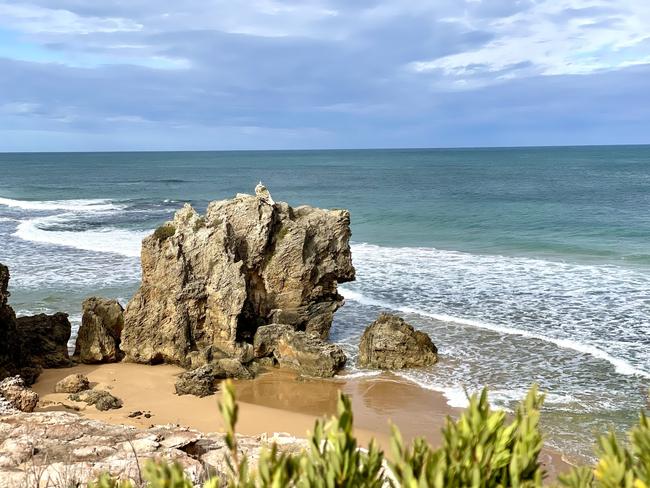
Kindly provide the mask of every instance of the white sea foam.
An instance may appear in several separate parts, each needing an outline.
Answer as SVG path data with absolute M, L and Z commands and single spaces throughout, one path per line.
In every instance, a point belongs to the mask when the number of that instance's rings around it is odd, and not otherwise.
M 616 372 L 625 375 L 636 375 L 646 378 L 650 378 L 650 373 L 635 367 L 625 360 L 617 358 L 593 345 L 585 344 L 567 338 L 557 338 L 535 333 L 514 327 L 488 323 L 467 318 L 451 316 L 446 314 L 431 313 L 416 309 L 366 297 L 360 293 L 347 289 L 340 289 L 345 298 L 363 304 L 397 311 L 408 314 L 420 315 L 444 322 L 450 322 L 488 330 L 502 334 L 514 335 L 546 342 L 554 344 L 559 347 L 576 351 L 608 362 L 615 367 Z
M 65 216 L 56 216 L 32 219 L 21 221 L 13 235 L 27 241 L 70 247 L 82 250 L 106 253 L 114 253 L 135 258 L 140 255 L 140 246 L 142 239 L 150 232 L 107 227 L 95 230 L 74 231 L 54 230 L 47 230 L 43 228 L 56 222 L 65 220 Z
M 40 201 L 35 201 L 17 200 L 0 197 L 0 205 L 26 210 L 43 211 L 53 211 L 57 210 L 85 212 L 90 211 L 102 211 L 119 210 L 123 208 L 122 206 L 115 204 L 108 200 L 100 199 L 86 199 L 64 200 Z

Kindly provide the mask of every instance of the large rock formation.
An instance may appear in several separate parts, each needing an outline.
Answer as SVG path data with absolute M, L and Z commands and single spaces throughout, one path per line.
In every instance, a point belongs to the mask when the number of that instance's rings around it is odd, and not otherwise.
M 148 461 L 162 459 L 180 464 L 195 485 L 199 486 L 208 474 L 215 474 L 225 479 L 229 473 L 226 458 L 228 451 L 223 434 L 208 434 L 172 425 L 157 426 L 146 430 L 92 420 L 67 412 L 36 412 L 31 414 L 17 413 L 0 418 L 0 487 L 17 488 L 28 486 L 84 486 L 104 472 L 123 480 L 128 479 L 139 484 L 144 466 Z M 258 461 L 262 449 L 269 449 L 274 442 L 281 452 L 297 452 L 308 447 L 306 441 L 296 439 L 285 434 L 274 434 L 271 438 L 265 435 L 253 437 L 236 436 L 241 455 L 245 454 L 253 465 Z
M 95 297 L 85 299 L 82 305 L 82 323 L 79 329 L 75 347 L 74 357 L 77 361 L 88 364 L 114 362 L 120 361 L 123 355 L 120 349 L 121 335 L 124 326 L 123 307 L 115 300 L 111 300 Z
M 344 300 L 337 292 L 337 284 L 353 280 L 355 275 L 349 246 L 350 230 L 349 212 L 342 210 L 325 210 L 304 206 L 293 208 L 285 203 L 275 203 L 266 189 L 258 185 L 255 196 L 238 194 L 234 199 L 212 202 L 203 218 L 189 204 L 177 212 L 174 218 L 142 242 L 142 285 L 126 308 L 121 347 L 129 361 L 145 363 L 169 362 L 188 367 L 193 355 L 223 357 L 236 358 L 245 363 L 253 359 L 253 338 L 259 326 L 274 323 L 288 324 L 295 330 L 309 332 L 323 338 L 327 337 L 334 313 Z
M 359 366 L 384 369 L 399 369 L 432 365 L 438 361 L 437 349 L 428 335 L 420 331 L 416 331 L 413 327 L 398 316 L 382 313 L 377 320 L 367 327 L 362 336 L 359 347 Z
M 14 311 L 8 304 L 9 293 L 8 286 L 10 276 L 8 268 L 0 263 L 0 379 L 16 374 L 20 373 L 23 366 L 26 366 L 22 353 L 21 347 L 16 328 L 16 319 Z
M 22 345 L 22 353 L 30 359 L 31 364 L 44 368 L 55 368 L 72 366 L 68 351 L 68 344 L 71 334 L 71 325 L 68 319 L 68 315 L 64 313 L 56 313 L 52 315 L 40 314 L 33 316 L 19 317 L 16 321 L 17 332 Z

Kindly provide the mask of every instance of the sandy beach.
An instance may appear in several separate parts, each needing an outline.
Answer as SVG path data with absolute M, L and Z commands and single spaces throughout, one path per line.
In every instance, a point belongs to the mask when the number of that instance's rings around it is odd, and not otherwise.
M 240 434 L 255 435 L 264 433 L 285 432 L 296 437 L 305 437 L 318 417 L 334 415 L 339 390 L 352 398 L 357 438 L 365 445 L 373 438 L 388 453 L 391 422 L 398 426 L 406 440 L 422 435 L 435 445 L 441 443 L 440 431 L 447 415 L 456 416 L 460 410 L 450 408 L 440 393 L 423 389 L 388 373 L 362 378 L 322 380 L 298 378 L 292 371 L 272 370 L 252 380 L 235 381 L 240 410 L 237 430 Z M 202 398 L 188 395 L 179 396 L 174 393 L 174 384 L 181 368 L 169 365 L 150 366 L 129 363 L 98 365 L 79 365 L 71 368 L 45 370 L 33 388 L 42 399 L 38 410 L 76 410 L 83 416 L 112 423 L 127 424 L 142 428 L 160 424 L 178 424 L 206 432 L 222 431 L 222 424 L 217 405 L 220 394 Z M 124 402 L 121 409 L 102 412 L 83 403 L 70 401 L 67 394 L 54 393 L 54 386 L 61 378 L 74 373 L 86 374 L 94 388 L 108 390 Z M 550 480 L 569 467 L 560 454 L 546 450 L 541 456 Z M 137 411 L 152 415 L 133 418 L 129 414 Z

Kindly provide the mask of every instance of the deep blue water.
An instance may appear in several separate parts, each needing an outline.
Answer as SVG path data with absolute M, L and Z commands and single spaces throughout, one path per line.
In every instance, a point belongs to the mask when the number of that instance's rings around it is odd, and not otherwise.
M 474 389 L 486 384 L 494 390 L 495 403 L 509 407 L 534 380 L 549 392 L 546 416 L 551 440 L 565 450 L 585 454 L 591 447 L 592 430 L 628 427 L 643 404 L 650 379 L 650 146 L 411 150 L 223 152 L 0 154 L 0 261 L 12 267 L 12 303 L 20 313 L 65 310 L 78 324 L 82 297 L 98 293 L 127 301 L 139 283 L 139 240 L 187 201 L 203 211 L 210 200 L 228 198 L 239 192 L 250 192 L 261 179 L 277 200 L 352 211 L 353 256 L 359 279 L 343 288 L 348 303 L 338 313 L 331 338 L 343 344 L 354 358 L 356 343 L 364 327 L 383 309 L 396 310 L 432 335 L 444 359 L 432 370 L 404 373 L 407 378 L 445 393 L 452 404 L 462 403 L 462 388 Z

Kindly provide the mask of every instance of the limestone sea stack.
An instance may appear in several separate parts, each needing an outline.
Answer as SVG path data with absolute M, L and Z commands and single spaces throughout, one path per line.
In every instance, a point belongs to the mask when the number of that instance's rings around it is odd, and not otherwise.
M 83 301 L 82 308 L 82 323 L 79 329 L 75 348 L 74 357 L 77 361 L 89 364 L 115 362 L 119 361 L 123 356 L 120 346 L 122 332 L 124 324 L 123 308 L 117 301 L 95 297 L 91 297 Z
M 362 336 L 359 347 L 359 366 L 383 369 L 399 369 L 428 366 L 434 364 L 438 361 L 437 349 L 428 335 L 415 329 L 398 316 L 382 313 L 377 320 L 367 327 Z
M 129 361 L 144 363 L 172 363 L 190 367 L 192 357 L 203 357 L 217 360 L 228 356 L 246 363 L 254 359 L 253 340 L 258 327 L 270 324 L 284 324 L 322 339 L 327 338 L 334 313 L 343 303 L 343 297 L 337 293 L 337 284 L 355 279 L 350 250 L 350 214 L 344 210 L 326 210 L 304 206 L 293 208 L 286 203 L 274 202 L 267 189 L 259 184 L 255 195 L 238 194 L 234 199 L 211 202 L 204 217 L 187 204 L 177 212 L 173 220 L 163 225 L 143 241 L 141 254 L 142 266 L 142 284 L 126 308 L 121 347 Z

